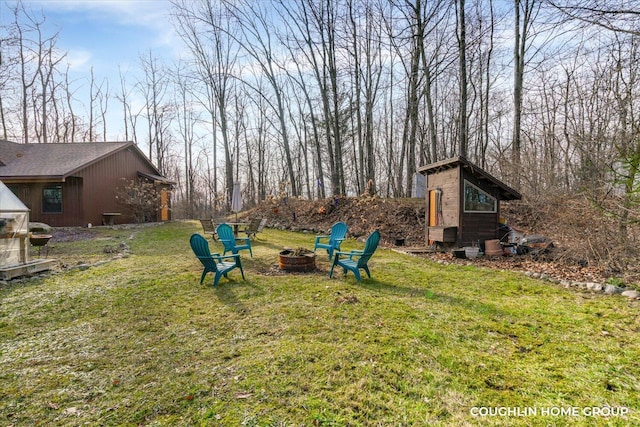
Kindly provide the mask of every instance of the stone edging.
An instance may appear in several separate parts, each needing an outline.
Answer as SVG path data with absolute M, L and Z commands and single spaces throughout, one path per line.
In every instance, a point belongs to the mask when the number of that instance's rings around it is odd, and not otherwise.
M 519 272 L 528 277 L 552 283 L 560 286 L 566 289 L 571 289 L 571 288 L 609 295 L 619 295 L 627 298 L 631 300 L 640 300 L 640 291 L 630 288 L 624 288 L 610 284 L 605 284 L 594 282 L 582 282 L 556 279 L 551 277 L 545 273 L 539 273 L 528 271 L 524 272 L 513 270 L 513 272 Z M 455 263 L 451 263 L 444 260 L 430 260 L 441 265 L 460 265 Z M 413 253 L 404 251 L 397 249 L 391 249 L 395 252 L 401 253 L 412 256 L 419 256 Z M 469 262 L 465 265 L 473 266 L 475 263 Z M 480 268 L 490 268 L 485 266 L 476 266 Z

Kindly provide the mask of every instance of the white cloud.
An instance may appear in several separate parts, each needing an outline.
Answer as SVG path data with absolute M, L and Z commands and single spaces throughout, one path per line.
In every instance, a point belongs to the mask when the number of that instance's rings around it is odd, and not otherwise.
M 75 49 L 67 51 L 65 59 L 71 71 L 81 72 L 88 71 L 90 68 L 93 55 L 90 51 L 82 49 Z
M 172 45 L 175 38 L 169 15 L 171 4 L 168 0 L 29 0 L 25 1 L 35 9 L 41 9 L 44 15 L 55 14 L 62 14 L 75 17 L 74 19 L 98 23 L 104 25 L 109 25 L 115 28 L 124 27 L 144 32 L 153 39 L 156 46 L 148 46 L 152 47 Z
M 104 19 L 115 20 L 118 24 L 135 25 L 147 25 L 152 26 L 157 19 L 163 19 L 164 15 L 168 13 L 171 5 L 168 0 L 32 0 L 27 2 L 41 7 L 45 12 L 48 10 L 59 12 L 65 11 L 79 13 L 91 13 L 97 17 L 101 16 Z

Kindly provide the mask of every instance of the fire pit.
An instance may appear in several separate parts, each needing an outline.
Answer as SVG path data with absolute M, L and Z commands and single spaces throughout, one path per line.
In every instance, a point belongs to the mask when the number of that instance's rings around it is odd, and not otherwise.
M 285 249 L 279 253 L 279 269 L 287 271 L 301 271 L 306 272 L 315 270 L 315 254 L 314 252 L 304 248 L 299 248 L 297 249 Z

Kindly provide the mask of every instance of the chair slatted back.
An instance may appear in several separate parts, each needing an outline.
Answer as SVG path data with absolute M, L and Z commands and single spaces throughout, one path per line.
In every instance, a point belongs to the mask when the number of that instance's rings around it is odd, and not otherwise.
M 215 272 L 217 270 L 217 266 L 212 255 L 210 251 L 209 244 L 205 238 L 198 234 L 193 234 L 190 239 L 190 244 L 193 251 L 196 256 L 200 261 L 203 265 L 207 271 L 211 271 Z
M 229 240 L 233 242 L 235 241 L 235 236 L 232 228 L 230 224 L 222 223 L 224 224 L 219 224 L 216 229 L 216 231 L 220 240 Z
M 202 226 L 205 233 L 211 233 L 215 232 L 215 226 L 212 220 L 210 219 L 200 219 L 200 222 Z
M 330 244 L 336 246 L 336 241 L 340 241 L 346 237 L 347 229 L 347 225 L 343 222 L 337 222 L 332 226 L 329 241 Z
M 359 258 L 357 263 L 358 267 L 362 267 L 366 266 L 369 260 L 377 248 L 380 238 L 380 234 L 378 230 L 376 230 L 370 234 L 367 239 L 363 251 L 363 255 Z

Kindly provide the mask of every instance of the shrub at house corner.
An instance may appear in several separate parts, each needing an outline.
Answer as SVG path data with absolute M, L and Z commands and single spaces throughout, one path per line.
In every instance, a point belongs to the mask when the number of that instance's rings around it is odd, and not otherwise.
M 128 180 L 123 178 L 116 191 L 116 199 L 119 205 L 121 205 L 123 210 L 132 216 L 136 223 L 147 222 L 154 218 L 159 206 L 162 210 L 168 206 L 161 206 L 161 196 L 160 192 L 152 182 L 137 180 Z

